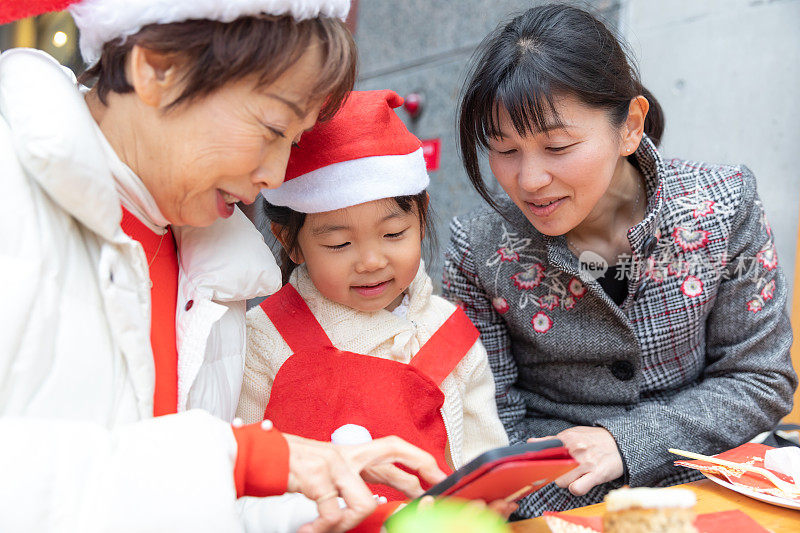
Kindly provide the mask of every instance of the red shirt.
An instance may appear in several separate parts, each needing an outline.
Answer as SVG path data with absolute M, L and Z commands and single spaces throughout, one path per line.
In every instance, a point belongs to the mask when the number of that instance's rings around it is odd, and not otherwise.
M 177 413 L 178 358 L 176 336 L 176 314 L 179 266 L 176 245 L 173 234 L 169 226 L 165 235 L 156 234 L 133 215 L 123 208 L 121 227 L 126 234 L 142 245 L 148 263 L 151 283 L 151 345 L 154 353 L 155 373 L 154 416 Z
M 155 373 L 154 416 L 177 413 L 178 359 L 176 337 L 176 315 L 179 267 L 176 244 L 170 228 L 164 236 L 156 234 L 124 208 L 121 227 L 126 234 L 142 245 L 148 262 L 151 284 L 151 343 L 154 355 Z M 279 431 L 272 429 L 266 431 L 257 424 L 233 429 L 237 444 L 237 457 L 233 474 L 238 496 L 267 496 L 283 494 L 287 489 L 289 474 L 289 450 L 287 441 Z

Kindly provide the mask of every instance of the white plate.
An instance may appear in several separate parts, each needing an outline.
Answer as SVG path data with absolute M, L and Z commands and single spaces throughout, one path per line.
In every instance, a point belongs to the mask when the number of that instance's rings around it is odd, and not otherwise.
M 700 472 L 706 477 L 717 484 L 754 499 L 786 508 L 800 510 L 800 502 L 786 498 L 779 497 L 754 491 L 744 487 L 732 484 L 726 480 L 715 475 Z

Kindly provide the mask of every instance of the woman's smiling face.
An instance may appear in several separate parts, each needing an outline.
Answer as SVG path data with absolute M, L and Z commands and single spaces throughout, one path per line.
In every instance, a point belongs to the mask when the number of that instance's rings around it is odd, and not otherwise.
M 318 46 L 311 46 L 299 60 L 272 84 L 260 88 L 252 77 L 230 83 L 206 97 L 162 114 L 156 124 L 158 131 L 154 131 L 157 155 L 147 164 L 138 164 L 141 177 L 166 219 L 175 225 L 207 226 L 219 218 L 232 215 L 235 202 L 253 203 L 261 189 L 278 187 L 284 180 L 285 170 L 292 144 L 298 141 L 304 131 L 314 126 L 322 103 L 320 96 L 312 93 L 321 59 Z
M 623 130 L 613 128 L 606 110 L 587 107 L 574 97 L 564 96 L 554 102 L 560 125 L 554 124 L 545 130 L 520 135 L 514 127 L 507 111 L 501 105 L 498 118 L 501 136 L 489 139 L 488 159 L 493 174 L 507 194 L 540 233 L 552 236 L 565 234 L 586 220 L 607 190 L 625 154 L 622 144 Z

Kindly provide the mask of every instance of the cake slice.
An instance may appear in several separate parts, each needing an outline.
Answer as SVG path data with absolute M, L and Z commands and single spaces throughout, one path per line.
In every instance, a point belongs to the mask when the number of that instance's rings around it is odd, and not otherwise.
M 695 494 L 688 489 L 670 488 L 622 488 L 608 493 L 605 499 L 606 511 L 603 517 L 603 533 L 697 533 L 694 523 L 695 517 L 694 506 L 696 502 Z

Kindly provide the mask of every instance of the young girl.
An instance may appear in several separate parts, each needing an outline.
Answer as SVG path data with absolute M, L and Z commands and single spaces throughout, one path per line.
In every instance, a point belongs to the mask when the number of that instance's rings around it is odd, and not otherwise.
M 248 346 L 244 384 L 238 413 L 247 423 L 269 418 L 278 429 L 321 440 L 337 441 L 397 435 L 433 454 L 443 470 L 455 469 L 485 450 L 508 444 L 506 435 L 497 415 L 492 374 L 477 331 L 459 308 L 432 294 L 432 285 L 421 260 L 421 246 L 428 220 L 427 174 L 419 140 L 408 132 L 393 110 L 403 101 L 392 91 L 353 92 L 337 115 L 306 133 L 292 151 L 284 186 L 265 192 L 273 232 L 284 248 L 285 288 L 248 313 Z M 381 485 L 375 492 L 397 500 L 402 495 Z
M 614 486 L 662 486 L 689 480 L 694 474 L 671 465 L 670 446 L 710 455 L 734 447 L 771 428 L 790 410 L 796 377 L 788 355 L 792 332 L 784 310 L 786 287 L 752 174 L 747 167 L 663 159 L 656 147 L 664 127 L 659 103 L 642 86 L 615 37 L 592 15 L 564 4 L 533 7 L 484 39 L 462 93 L 459 124 L 462 155 L 470 182 L 492 207 L 454 219 L 443 284 L 445 296 L 461 304 L 481 332 L 496 379 L 498 410 L 512 441 L 556 435 L 581 465 L 521 503 L 521 514 L 530 515 L 596 503 Z M 492 173 L 509 198 L 500 200 L 489 196 L 479 165 L 478 149 L 486 151 Z

